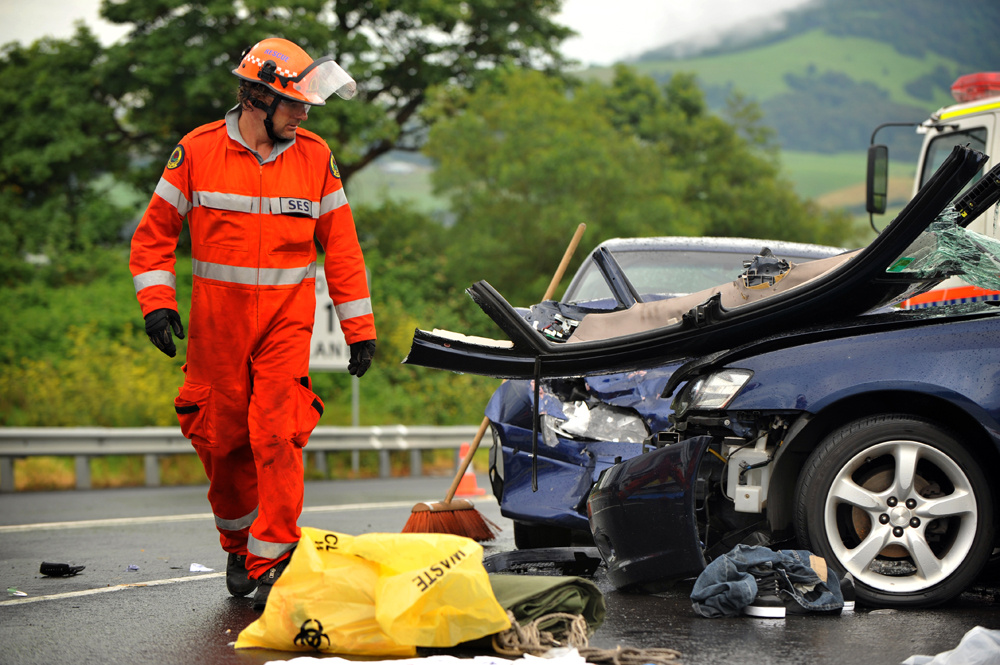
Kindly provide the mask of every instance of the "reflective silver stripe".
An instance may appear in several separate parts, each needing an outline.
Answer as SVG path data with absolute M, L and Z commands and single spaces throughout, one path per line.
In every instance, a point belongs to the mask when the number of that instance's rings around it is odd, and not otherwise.
M 300 268 L 284 269 L 269 269 L 261 268 L 259 271 L 259 284 L 268 286 L 289 285 L 301 283 L 305 279 L 315 277 L 316 269 L 316 263 L 312 262 L 308 266 Z
M 161 177 L 154 191 L 160 198 L 176 208 L 178 212 L 182 217 L 187 215 L 190 211 L 192 206 L 181 190 L 162 177 Z
M 205 262 L 192 259 L 193 275 L 201 278 L 238 284 L 274 286 L 299 284 L 305 279 L 315 277 L 316 263 L 312 262 L 306 266 L 302 267 L 283 269 L 264 268 L 260 269 L 234 266 Z
M 243 195 L 222 193 L 218 192 L 197 191 L 192 193 L 192 206 L 197 207 L 207 207 L 213 209 L 247 213 L 257 213 L 260 207 L 260 198 Z
M 335 308 L 339 321 L 366 315 L 373 312 L 370 298 L 364 298 L 337 305 Z
M 320 203 L 319 210 L 319 215 L 323 215 L 343 206 L 348 203 L 344 190 L 341 188 L 323 197 Z
M 205 207 L 213 209 L 254 214 L 286 214 L 319 218 L 320 203 L 306 199 L 287 197 L 279 197 L 261 198 L 250 196 L 217 192 L 197 191 L 192 193 L 192 207 Z
M 231 531 L 238 531 L 250 527 L 258 514 L 258 508 L 254 508 L 252 512 L 242 517 L 236 519 L 230 520 L 225 519 L 215 516 L 215 520 L 216 526 L 220 529 Z
M 257 284 L 257 268 L 230 266 L 200 261 L 192 259 L 193 275 L 202 278 L 240 284 L 253 285 Z
M 296 547 L 297 542 L 289 543 L 274 543 L 257 539 L 251 534 L 248 540 L 248 551 L 253 554 L 262 558 L 275 559 L 281 556 Z
M 148 271 L 135 276 L 133 280 L 136 292 L 151 286 L 160 285 L 165 285 L 176 290 L 176 278 L 174 274 L 168 271 L 162 270 Z

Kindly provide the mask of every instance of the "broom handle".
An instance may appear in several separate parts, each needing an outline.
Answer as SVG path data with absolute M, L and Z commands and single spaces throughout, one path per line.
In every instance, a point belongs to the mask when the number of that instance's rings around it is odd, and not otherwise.
M 462 478 L 468 468 L 477 449 L 489 425 L 489 417 L 484 417 L 471 444 L 468 452 L 462 462 L 445 498 L 444 503 L 448 503 L 452 501 Z M 580 222 L 545 293 L 543 300 L 549 300 L 558 286 L 586 228 L 586 224 Z
M 448 503 L 452 501 L 462 478 L 468 468 L 489 424 L 489 419 L 484 417 L 471 444 L 468 452 L 461 462 L 457 473 L 449 489 L 444 502 Z
M 586 224 L 580 223 L 577 228 L 551 281 L 543 297 L 543 301 L 551 299 L 562 278 L 586 228 Z

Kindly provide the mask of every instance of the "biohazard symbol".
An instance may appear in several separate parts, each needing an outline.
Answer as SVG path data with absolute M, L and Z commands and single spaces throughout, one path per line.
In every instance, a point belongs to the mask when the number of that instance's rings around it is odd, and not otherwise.
M 331 151 L 330 158 L 330 165 L 329 163 L 331 175 L 335 178 L 340 179 L 340 174 L 338 166 L 335 161 L 333 153 Z
M 173 151 L 167 163 L 167 169 L 172 170 L 178 168 L 183 162 L 185 154 L 184 149 L 181 145 L 177 145 Z
M 294 645 L 307 646 L 319 651 L 322 646 L 322 641 L 324 638 L 330 647 L 330 638 L 324 633 L 320 620 L 308 619 L 302 625 L 299 633 L 294 639 Z M 312 629 L 308 627 L 310 623 L 315 623 L 316 627 Z

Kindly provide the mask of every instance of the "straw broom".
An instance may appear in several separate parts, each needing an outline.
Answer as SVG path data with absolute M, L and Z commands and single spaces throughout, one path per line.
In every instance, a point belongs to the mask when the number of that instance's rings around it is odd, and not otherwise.
M 484 417 L 466 455 L 463 459 L 443 502 L 424 502 L 416 504 L 413 508 L 410 516 L 401 533 L 444 533 L 464 536 L 479 541 L 494 540 L 500 528 L 476 510 L 472 501 L 454 498 L 457 489 L 489 425 L 489 419 Z M 551 299 L 582 237 L 586 225 L 581 223 L 576 230 L 552 279 L 543 297 L 543 301 Z

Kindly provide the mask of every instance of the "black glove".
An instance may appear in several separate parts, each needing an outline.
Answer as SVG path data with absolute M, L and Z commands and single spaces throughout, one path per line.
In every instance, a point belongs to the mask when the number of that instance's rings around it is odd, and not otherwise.
M 375 355 L 376 347 L 376 340 L 368 340 L 351 344 L 351 357 L 348 366 L 348 370 L 351 375 L 355 375 L 360 378 L 368 370 Z
M 145 331 L 154 345 L 169 357 L 176 357 L 176 347 L 171 335 L 171 327 L 179 339 L 185 339 L 184 329 L 178 311 L 162 308 L 153 311 L 145 316 Z

